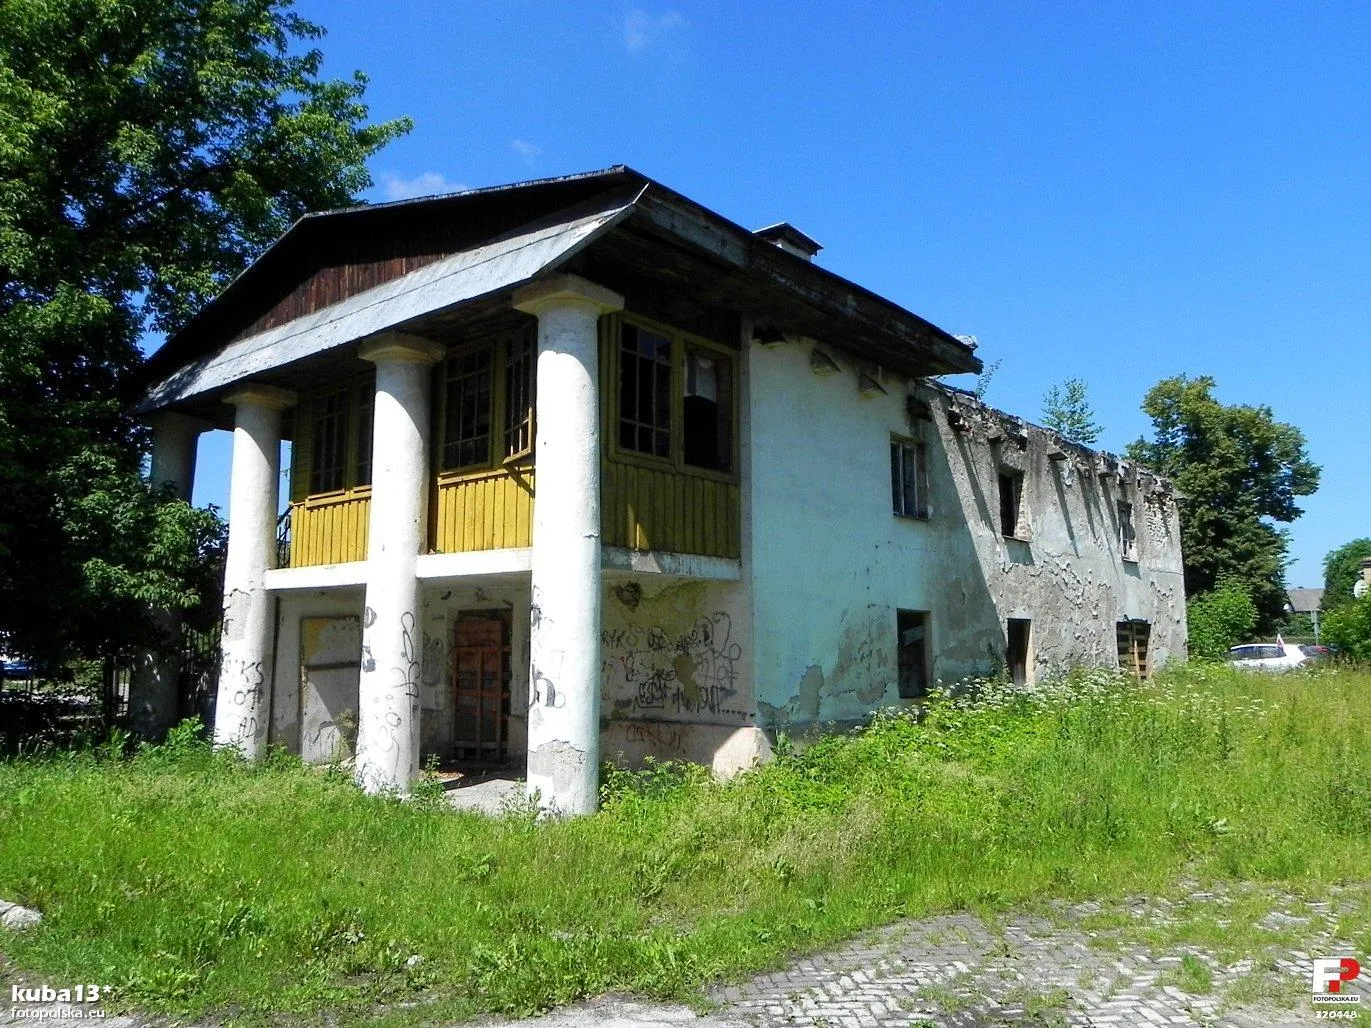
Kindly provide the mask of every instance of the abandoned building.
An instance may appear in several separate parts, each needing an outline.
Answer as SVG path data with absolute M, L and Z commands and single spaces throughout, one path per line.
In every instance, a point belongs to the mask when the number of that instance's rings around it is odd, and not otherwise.
M 253 758 L 275 743 L 316 762 L 351 757 L 364 788 L 405 790 L 424 759 L 525 762 L 528 787 L 562 812 L 594 808 L 600 759 L 689 758 L 728 774 L 766 755 L 775 731 L 859 720 L 877 708 L 915 703 L 936 683 L 1004 669 L 1023 682 L 1072 663 L 1121 664 L 1140 676 L 1184 650 L 1184 604 L 1176 499 L 1168 482 L 991 408 L 932 377 L 981 370 L 971 345 L 813 262 L 819 244 L 786 223 L 751 232 L 629 168 L 306 216 L 150 358 L 143 412 L 154 427 L 153 479 L 188 497 L 200 432 L 233 430 L 224 624 L 214 739 Z M 134 713 L 151 723 L 168 717 L 168 673 L 154 665 L 139 670 Z M 281 497 L 281 441 L 290 441 L 288 497 Z

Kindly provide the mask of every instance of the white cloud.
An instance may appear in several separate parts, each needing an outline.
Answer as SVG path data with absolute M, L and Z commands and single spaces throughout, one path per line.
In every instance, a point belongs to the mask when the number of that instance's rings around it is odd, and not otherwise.
M 439 172 L 427 171 L 410 178 L 406 178 L 390 173 L 382 173 L 378 187 L 388 201 L 402 200 L 417 197 L 462 191 L 468 188 L 464 183 L 451 181 Z
M 522 139 L 513 139 L 510 143 L 511 149 L 524 159 L 526 163 L 532 164 L 536 158 L 540 156 L 543 152 L 541 147 L 535 144 Z
M 686 20 L 679 12 L 672 10 L 659 15 L 653 15 L 640 8 L 631 8 L 625 14 L 623 26 L 624 45 L 630 54 L 640 53 L 671 33 L 686 26 Z

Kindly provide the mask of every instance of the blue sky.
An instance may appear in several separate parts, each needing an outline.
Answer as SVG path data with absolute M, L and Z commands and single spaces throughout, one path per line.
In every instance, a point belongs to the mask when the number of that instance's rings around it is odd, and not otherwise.
M 1003 361 L 986 398 L 997 406 L 1036 419 L 1045 390 L 1069 376 L 1085 378 L 1110 450 L 1118 451 L 1148 428 L 1138 404 L 1151 384 L 1174 373 L 1214 375 L 1224 402 L 1263 404 L 1304 431 L 1325 478 L 1292 530 L 1291 585 L 1319 585 L 1324 552 L 1371 530 L 1371 478 L 1367 422 L 1371 410 L 1371 211 L 1368 207 L 1371 22 L 1359 5 L 1238 3 L 581 3 L 298 0 L 299 13 L 324 24 L 328 73 L 367 72 L 373 117 L 412 116 L 416 130 L 375 159 L 375 200 L 628 164 L 750 228 L 788 219 L 826 245 L 819 262 L 957 333 L 975 334 L 986 361 Z M 196 502 L 225 501 L 227 434 L 204 442 Z

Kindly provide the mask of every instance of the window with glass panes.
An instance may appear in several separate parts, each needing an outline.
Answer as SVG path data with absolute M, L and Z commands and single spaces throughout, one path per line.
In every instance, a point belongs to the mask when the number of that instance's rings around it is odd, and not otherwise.
M 671 458 L 671 413 L 672 343 L 669 338 L 641 327 L 624 323 L 621 334 L 619 417 L 619 445 L 623 449 L 665 458 Z
M 492 416 L 492 347 L 484 346 L 452 357 L 447 360 L 442 468 L 448 470 L 485 464 L 490 461 Z

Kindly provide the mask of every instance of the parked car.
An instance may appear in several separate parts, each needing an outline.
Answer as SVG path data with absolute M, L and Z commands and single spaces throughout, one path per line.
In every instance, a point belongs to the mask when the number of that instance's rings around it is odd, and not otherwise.
M 1333 652 L 1328 646 L 1317 644 L 1303 644 L 1298 647 L 1307 656 L 1313 660 L 1322 659 L 1326 659 L 1333 656 Z
M 1228 663 L 1232 666 L 1248 670 L 1279 671 L 1289 670 L 1307 663 L 1312 659 L 1301 647 L 1293 644 L 1275 643 L 1254 643 L 1232 647 L 1229 652 Z

